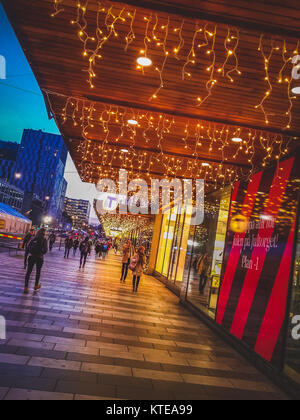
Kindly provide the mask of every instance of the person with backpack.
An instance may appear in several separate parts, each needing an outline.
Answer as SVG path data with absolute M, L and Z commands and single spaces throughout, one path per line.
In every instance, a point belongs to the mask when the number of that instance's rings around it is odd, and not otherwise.
M 102 246 L 102 250 L 103 260 L 105 260 L 108 254 L 109 248 L 108 249 L 108 245 L 107 243 L 103 243 Z
M 85 238 L 84 241 L 82 241 L 79 248 L 80 250 L 81 255 L 80 258 L 80 269 L 85 267 L 86 262 L 88 255 L 90 252 L 91 251 L 90 246 L 89 238 Z
M 25 236 L 22 247 L 25 251 L 24 264 L 24 269 L 28 268 L 27 267 L 27 264 L 29 255 L 29 251 L 28 248 L 30 241 L 34 238 L 35 234 L 35 230 L 33 229 L 31 229 L 29 233 Z
M 120 280 L 121 283 L 125 283 L 128 274 L 128 270 L 130 262 L 130 260 L 132 256 L 132 248 L 131 241 L 129 240 L 124 244 L 123 248 L 122 267 L 121 279 Z
M 69 258 L 70 251 L 73 247 L 73 241 L 72 237 L 67 237 L 65 241 L 65 251 L 64 258 Z
M 38 232 L 34 238 L 30 242 L 28 246 L 28 250 L 29 254 L 27 271 L 25 279 L 25 285 L 24 294 L 29 294 L 29 289 L 28 289 L 30 277 L 32 273 L 34 267 L 36 264 L 36 272 L 35 291 L 37 291 L 41 288 L 40 281 L 41 271 L 44 261 L 44 256 L 48 251 L 48 246 L 46 238 L 46 230 L 43 228 L 38 231 Z
M 146 264 L 145 248 L 142 246 L 140 247 L 139 247 L 137 252 L 132 258 L 130 262 L 129 269 L 132 271 L 133 275 L 133 293 L 137 293 L 140 282 L 141 277 L 145 268 Z
M 49 251 L 51 252 L 56 241 L 56 236 L 54 232 L 52 232 L 49 237 Z

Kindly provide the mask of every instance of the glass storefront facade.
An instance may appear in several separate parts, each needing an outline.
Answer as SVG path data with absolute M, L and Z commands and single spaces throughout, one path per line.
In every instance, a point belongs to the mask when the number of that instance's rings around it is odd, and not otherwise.
M 165 213 L 162 218 L 161 228 L 155 268 L 155 272 L 161 275 L 167 283 L 172 284 L 179 290 L 184 282 L 188 283 L 187 298 L 190 302 L 214 318 L 216 309 L 225 241 L 231 194 L 231 188 L 229 187 L 211 194 L 206 199 L 204 224 L 197 226 L 192 226 L 189 211 L 184 211 L 178 205 L 173 207 L 169 213 Z
M 175 287 L 180 290 L 184 274 L 190 228 L 191 215 L 190 215 L 188 210 L 183 210 L 181 206 L 176 205 L 168 212 L 163 215 L 162 220 L 160 237 L 155 268 L 155 272 L 162 276 L 166 281 Z
M 188 281 L 186 299 L 211 317 L 215 318 L 218 296 L 225 243 L 231 196 L 231 188 L 229 187 L 207 196 L 205 204 L 205 217 L 202 225 L 191 227 L 189 238 L 190 253 L 186 266 Z
M 299 220 L 300 168 L 298 159 L 293 157 L 263 171 L 253 174 L 251 178 L 207 195 L 205 199 L 205 215 L 203 223 L 197 226 L 192 226 L 186 213 L 176 206 L 169 213 L 159 216 L 156 221 L 157 239 L 151 250 L 156 255 L 152 268 L 174 292 L 179 291 L 180 299 L 206 315 L 236 340 L 246 349 L 281 372 L 283 367 L 287 375 L 300 386 L 300 221 L 296 219 L 297 211 Z

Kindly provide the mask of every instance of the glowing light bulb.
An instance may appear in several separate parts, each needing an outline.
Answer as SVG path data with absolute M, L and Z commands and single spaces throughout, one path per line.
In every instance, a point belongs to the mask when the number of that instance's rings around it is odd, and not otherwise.
M 138 64 L 143 67 L 148 67 L 152 65 L 152 60 L 146 57 L 139 57 L 137 60 Z
M 292 90 L 292 93 L 296 95 L 300 95 L 300 86 L 296 87 L 295 86 Z
M 136 125 L 139 123 L 135 120 L 133 119 L 129 119 L 131 120 L 128 120 L 128 124 L 132 125 Z

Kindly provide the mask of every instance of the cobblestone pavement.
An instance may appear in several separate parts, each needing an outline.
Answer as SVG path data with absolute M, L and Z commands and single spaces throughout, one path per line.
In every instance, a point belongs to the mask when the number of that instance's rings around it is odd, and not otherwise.
M 42 275 L 42 288 L 36 295 L 32 290 L 35 282 L 32 278 L 30 295 L 22 295 L 24 274 L 22 257 L 0 254 L 0 314 L 6 318 L 7 328 L 6 340 L 0 342 L 0 399 L 16 400 L 31 399 L 132 399 L 153 400 L 252 399 L 286 399 L 287 397 L 213 332 L 178 303 L 178 299 L 156 279 L 146 276 L 142 279 L 139 294 L 132 295 L 130 274 L 125 285 L 120 284 L 120 258 L 112 255 L 105 261 L 97 261 L 91 256 L 85 269 L 79 271 L 78 257 L 64 260 L 62 251 L 55 250 L 47 255 Z

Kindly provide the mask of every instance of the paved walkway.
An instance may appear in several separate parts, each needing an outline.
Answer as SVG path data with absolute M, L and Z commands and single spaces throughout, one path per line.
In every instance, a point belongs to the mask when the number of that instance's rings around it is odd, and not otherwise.
M 121 285 L 119 279 L 120 259 L 111 254 L 106 262 L 96 261 L 91 257 L 84 271 L 78 271 L 78 259 L 63 260 L 62 253 L 57 250 L 47 256 L 43 272 L 42 290 L 37 294 L 22 295 L 24 274 L 22 258 L 0 253 L 0 314 L 7 319 L 7 341 L 0 341 L 0 399 L 172 399 L 176 400 L 227 399 L 280 399 L 287 398 L 262 375 L 197 319 L 177 303 L 178 299 L 159 282 L 151 277 L 144 277 L 138 295 L 132 295 L 130 284 Z

